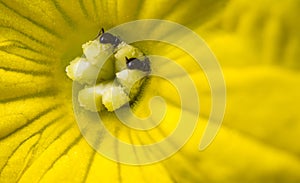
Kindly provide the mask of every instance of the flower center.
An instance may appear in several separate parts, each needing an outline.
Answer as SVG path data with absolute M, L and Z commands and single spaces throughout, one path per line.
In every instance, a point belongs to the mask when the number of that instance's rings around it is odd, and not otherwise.
M 79 104 L 87 110 L 94 111 L 94 112 L 103 110 L 114 111 L 129 102 L 133 103 L 139 93 L 146 78 L 149 74 L 151 72 L 150 61 L 140 49 L 126 43 L 116 36 L 106 32 L 102 28 L 102 33 L 99 34 L 95 40 L 86 43 L 82 45 L 83 51 L 83 55 L 72 60 L 66 69 L 67 75 L 69 78 L 83 85 L 83 89 L 79 91 L 78 98 Z

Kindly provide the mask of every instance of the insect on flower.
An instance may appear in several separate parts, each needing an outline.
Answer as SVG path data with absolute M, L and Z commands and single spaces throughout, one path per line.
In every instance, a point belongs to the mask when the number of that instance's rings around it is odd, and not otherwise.
M 146 60 L 142 61 L 136 58 L 129 58 L 129 59 L 126 57 L 125 56 L 127 68 L 133 70 L 133 69 L 140 70 L 145 72 L 149 72 L 150 70 L 150 62 L 148 57 L 145 57 L 145 59 Z
M 122 41 L 116 36 L 113 35 L 109 33 L 106 33 L 102 27 L 101 32 L 100 30 L 97 36 L 98 38 L 99 36 L 99 42 L 103 44 L 111 44 L 114 46 L 112 47 L 117 47 Z
M 83 55 L 72 60 L 66 69 L 67 75 L 71 79 L 85 86 L 78 91 L 78 101 L 81 107 L 87 110 L 95 112 L 105 110 L 112 112 L 122 107 L 127 103 L 132 103 L 137 100 L 136 96 L 141 92 L 145 79 L 150 73 L 151 70 L 150 65 L 150 61 L 140 49 L 123 41 L 119 37 L 112 34 L 104 32 L 104 29 L 102 28 L 95 39 L 82 45 Z M 105 57 L 109 59 L 101 66 Z

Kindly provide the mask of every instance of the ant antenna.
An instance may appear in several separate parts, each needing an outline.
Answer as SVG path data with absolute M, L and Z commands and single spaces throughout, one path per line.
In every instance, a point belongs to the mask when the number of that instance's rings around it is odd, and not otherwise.
M 127 64 L 131 61 L 126 57 L 125 57 L 126 61 L 126 65 Z
M 97 35 L 94 39 L 98 38 L 99 36 L 105 32 L 103 27 L 102 29 L 101 27 L 101 31 L 100 29 Z

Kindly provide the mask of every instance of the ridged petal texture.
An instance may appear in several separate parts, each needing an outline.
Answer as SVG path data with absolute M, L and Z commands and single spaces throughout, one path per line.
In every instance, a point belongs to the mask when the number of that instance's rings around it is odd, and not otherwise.
M 209 0 L 146 0 L 119 1 L 99 0 L 0 0 L 0 182 L 123 182 L 203 182 L 207 183 L 228 182 L 254 182 L 258 183 L 275 182 L 300 182 L 300 145 L 299 141 L 300 127 L 300 76 L 299 72 L 300 40 L 300 28 L 298 20 L 300 5 L 299 0 L 257 0 L 253 1 L 241 0 L 223 0 L 219 1 Z M 198 126 L 190 141 L 177 153 L 164 161 L 144 166 L 133 166 L 121 164 L 107 159 L 99 154 L 85 141 L 78 128 L 72 109 L 72 81 L 66 77 L 65 68 L 73 58 L 82 54 L 80 45 L 94 38 L 100 28 L 109 29 L 122 23 L 145 18 L 170 20 L 184 25 L 198 33 L 205 40 L 217 57 L 223 70 L 227 88 L 227 106 L 224 121 L 220 131 L 211 145 L 202 152 L 197 149 L 209 115 L 211 102 L 210 90 L 203 73 L 190 62 L 191 58 L 178 49 L 162 44 L 144 45 L 143 49 L 152 54 L 163 55 L 177 62 L 190 72 L 191 78 L 195 81 L 199 94 L 201 109 Z M 148 133 L 138 133 L 130 129 L 119 127 L 114 116 L 106 115 L 107 123 L 114 134 L 133 144 L 147 144 L 161 139 L 177 125 L 172 123 L 180 112 L 178 96 L 170 84 L 158 78 L 152 77 L 142 92 L 142 97 L 135 106 L 136 114 L 143 115 L 149 112 L 143 102 L 157 94 L 165 98 L 167 102 L 168 114 L 164 120 L 167 124 L 162 124 Z M 119 154 L 117 143 L 114 147 Z M 179 80 L 184 78 L 175 75 Z M 193 109 L 189 109 L 193 116 Z

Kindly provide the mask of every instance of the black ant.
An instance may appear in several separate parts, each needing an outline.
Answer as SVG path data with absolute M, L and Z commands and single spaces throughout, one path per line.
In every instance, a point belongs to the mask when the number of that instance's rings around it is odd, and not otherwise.
M 129 59 L 126 57 L 125 56 L 127 68 L 133 70 L 133 69 L 140 70 L 145 72 L 149 72 L 150 70 L 150 63 L 149 58 L 145 57 L 147 58 L 143 61 L 140 60 L 136 58 L 129 58 Z
M 118 37 L 113 35 L 109 33 L 106 33 L 102 27 L 101 32 L 100 30 L 97 36 L 97 37 L 100 36 L 99 39 L 100 43 L 106 44 L 110 43 L 111 44 L 115 47 L 116 47 L 122 42 Z

